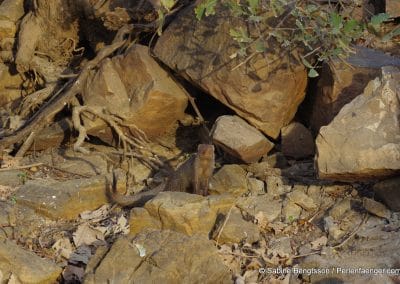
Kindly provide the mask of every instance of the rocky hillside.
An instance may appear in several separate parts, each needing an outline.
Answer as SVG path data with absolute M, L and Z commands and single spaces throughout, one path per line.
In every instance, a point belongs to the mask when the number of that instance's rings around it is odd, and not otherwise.
M 400 283 L 400 4 L 398 0 L 325 1 L 101 0 L 0 0 L 0 283 L 361 283 Z M 122 196 L 146 196 L 145 203 L 120 206 L 109 192 Z M 203 156 L 202 147 L 215 150 L 213 158 Z

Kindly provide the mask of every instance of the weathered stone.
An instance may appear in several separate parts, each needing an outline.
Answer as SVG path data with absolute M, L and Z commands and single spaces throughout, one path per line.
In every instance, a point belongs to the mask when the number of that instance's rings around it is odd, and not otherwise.
M 391 210 L 396 211 L 400 211 L 400 179 L 398 176 L 397 178 L 389 179 L 378 183 L 374 185 L 374 189 L 376 196 L 386 204 Z
M 254 178 L 248 178 L 249 191 L 254 195 L 261 194 L 265 193 L 265 186 L 264 182 L 258 179 Z
M 346 231 L 340 229 L 339 225 L 335 223 L 335 222 L 331 216 L 328 216 L 324 218 L 324 225 L 325 231 L 330 235 L 328 236 L 334 240 L 338 240 L 343 237 L 346 233 Z
M 281 129 L 282 143 L 282 151 L 285 156 L 291 157 L 297 159 L 306 158 L 314 155 L 315 151 L 314 140 L 310 131 L 306 128 L 302 124 L 297 122 L 294 122 Z
M 134 124 L 142 130 L 150 137 L 157 136 L 164 133 L 174 125 L 177 120 L 184 117 L 184 111 L 187 105 L 187 97 L 183 88 L 170 78 L 170 77 L 149 54 L 147 47 L 139 45 L 134 45 L 123 55 L 118 56 L 103 61 L 97 72 L 91 75 L 83 96 L 86 105 L 103 108 L 106 107 L 108 111 L 123 118 L 126 125 Z M 105 124 L 98 119 L 93 122 L 88 118 L 84 124 L 89 128 L 88 133 L 95 135 L 107 141 L 113 141 L 112 136 L 109 130 L 105 131 Z
M 20 88 L 23 82 L 20 76 L 16 74 L 12 74 L 9 69 L 9 66 L 3 63 L 0 63 L 0 106 L 5 106 L 10 103 L 18 101 L 21 97 L 21 93 Z
M 396 17 L 400 17 L 400 2 L 397 0 L 386 0 L 386 13 L 388 13 L 391 17 L 395 18 Z
M 39 151 L 57 147 L 65 143 L 69 142 L 73 134 L 74 129 L 72 121 L 68 118 L 64 118 L 60 120 L 51 124 L 47 127 L 41 130 L 35 138 L 34 141 L 34 145 L 31 147 L 35 149 L 35 151 Z
M 302 211 L 302 208 L 293 202 L 289 200 L 284 205 L 282 211 L 282 213 L 286 223 L 290 223 L 289 224 L 299 219 L 300 216 Z
M 238 165 L 234 164 L 230 165 L 224 165 L 212 178 L 210 182 L 211 185 L 209 191 L 212 194 L 220 194 L 229 193 L 236 196 L 239 196 L 248 191 L 248 187 L 246 175 L 246 171 Z
M 270 196 L 277 197 L 278 197 L 286 193 L 291 191 L 292 187 L 292 185 L 290 185 L 289 180 L 284 177 L 280 176 L 268 176 L 267 181 L 266 179 L 267 188 L 267 192 Z
M 1 2 L 0 7 L 0 20 L 9 20 L 13 22 L 15 22 L 24 16 L 25 13 L 24 8 L 24 0 L 5 0 Z
M 197 195 L 181 192 L 162 192 L 145 204 L 144 208 L 148 211 L 149 215 L 157 220 L 155 223 L 156 225 L 160 221 L 162 230 L 172 230 L 184 233 L 190 235 L 200 233 L 208 235 L 214 225 L 218 215 L 221 214 L 226 214 L 235 202 L 234 196 L 226 195 L 217 195 L 205 197 Z M 145 219 L 143 222 L 149 222 L 148 216 L 142 214 L 141 217 Z M 142 222 L 138 218 L 135 222 Z
M 6 38 L 15 37 L 16 30 L 16 26 L 15 23 L 9 20 L 0 20 L 0 38 Z
M 151 216 L 147 210 L 143 208 L 133 208 L 130 213 L 129 223 L 130 229 L 130 234 L 135 235 L 145 230 L 146 229 L 161 229 L 161 224 L 160 220 L 156 218 Z
M 16 239 L 20 240 L 35 239 L 39 238 L 42 234 L 43 227 L 49 224 L 50 220 L 38 214 L 32 209 L 22 205 L 16 204 L 12 202 L 0 202 L 0 225 L 3 229 L 1 234 L 0 232 L 0 238 L 4 232 L 9 240 L 10 236 L 12 236 Z
M 51 181 L 47 180 L 45 182 L 33 181 L 29 181 L 23 186 L 15 192 L 16 199 L 18 204 L 22 204 L 34 209 L 37 212 L 52 219 L 76 219 L 80 213 L 87 210 L 93 210 L 106 203 L 107 199 L 105 193 L 105 181 L 104 177 L 94 177 L 96 178 L 70 180 L 62 182 Z
M 262 161 L 264 162 L 255 163 L 248 165 L 247 164 L 246 170 L 251 173 L 257 178 L 262 180 L 266 180 L 268 176 L 273 175 L 280 175 L 281 172 L 280 169 L 272 168 L 270 164 L 268 162 Z
M 390 218 L 391 214 L 390 210 L 389 210 L 381 203 L 369 198 L 364 197 L 363 200 L 363 205 L 366 210 L 370 213 L 376 215 L 376 216 L 388 219 Z
M 316 141 L 317 149 L 317 164 L 320 177 L 335 180 L 364 180 L 389 176 L 400 172 L 400 130 L 398 118 L 400 111 L 400 73 L 398 68 L 385 66 L 382 70 L 382 78 L 371 81 L 365 89 L 364 93 L 345 106 L 328 126 L 322 127 Z
M 356 54 L 351 55 L 348 59 L 346 63 L 339 60 L 335 61 L 335 67 L 331 68 L 328 64 L 324 65 L 322 69 L 321 74 L 313 99 L 310 121 L 310 125 L 313 131 L 317 133 L 321 126 L 328 125 L 339 112 L 343 106 L 349 103 L 356 97 L 362 93 L 368 82 L 378 76 L 380 72 L 380 68 L 386 65 L 395 65 L 400 66 L 400 59 L 386 55 L 384 52 L 361 47 L 356 47 Z
M 264 155 L 273 148 L 274 144 L 264 137 L 262 133 L 238 116 L 223 115 L 217 119 L 213 128 L 212 137 L 214 144 L 220 146 L 225 151 L 234 157 L 238 158 L 247 163 L 256 162 Z
M 158 40 L 154 50 L 157 57 L 171 68 L 193 82 L 214 97 L 232 109 L 240 116 L 272 138 L 278 138 L 281 127 L 288 124 L 294 116 L 299 105 L 304 97 L 307 80 L 306 70 L 299 60 L 297 55 L 281 57 L 282 48 L 271 41 L 267 45 L 270 52 L 266 54 L 256 54 L 243 65 L 243 58 L 236 57 L 232 60 L 232 55 L 238 51 L 239 47 L 238 43 L 234 41 L 229 32 L 233 26 L 239 26 L 239 22 L 246 23 L 242 20 L 232 15 L 232 11 L 225 6 L 218 3 L 215 14 L 208 16 L 206 20 L 198 21 L 193 12 L 193 6 L 188 7 L 180 13 L 176 19 L 171 23 Z M 249 25 L 250 34 L 257 32 Z M 269 57 L 268 64 L 265 64 L 265 57 Z M 275 20 L 271 12 L 271 22 Z M 263 29 L 268 27 L 259 27 Z
M 11 170 L 7 171 L 0 171 L 0 185 L 6 186 L 15 187 L 19 186 L 23 184 L 23 182 L 22 178 L 24 173 L 23 171 L 15 170 Z
M 291 246 L 291 238 L 289 237 L 283 237 L 281 238 L 275 239 L 271 239 L 268 245 L 268 254 L 272 254 L 274 256 L 278 256 L 283 258 L 292 256 L 293 254 L 293 250 Z
M 147 231 L 135 237 L 122 238 L 116 241 L 109 252 L 97 268 L 92 281 L 85 281 L 85 283 L 171 283 L 232 283 L 231 274 L 218 255 L 218 252 L 212 241 L 209 241 L 205 235 L 196 235 L 189 237 L 183 234 L 171 231 L 165 230 L 163 231 Z
M 13 242 L 8 240 L 4 240 L 0 242 L 0 271 L 2 272 L 4 279 L 8 279 L 11 275 L 14 275 L 20 283 L 56 283 L 56 279 L 58 278 L 62 271 L 61 267 L 48 260 L 41 258 L 32 252 L 24 250 Z
M 251 244 L 259 240 L 260 236 L 260 233 L 257 226 L 253 223 L 248 222 L 243 219 L 241 213 L 237 208 L 233 208 L 228 216 L 230 216 L 222 228 L 218 228 L 223 231 L 221 231 L 215 239 L 219 244 L 234 243 L 239 243 L 243 241 Z
M 346 212 L 350 210 L 351 208 L 350 198 L 346 198 L 342 200 L 335 204 L 329 212 L 329 214 L 332 218 L 336 220 L 340 220 Z
M 263 195 L 240 198 L 237 203 L 237 207 L 239 208 L 253 218 L 259 221 L 259 225 L 265 226 L 273 222 L 278 219 L 281 215 L 282 209 L 282 201 L 278 199 L 274 199 L 270 196 L 265 194 Z M 266 224 L 260 224 L 261 223 L 266 222 Z
M 284 155 L 280 152 L 270 155 L 264 156 L 262 160 L 262 162 L 266 162 L 271 168 L 284 168 L 288 166 L 288 162 Z
M 298 205 L 307 211 L 314 210 L 318 207 L 317 206 L 314 202 L 314 200 L 307 195 L 307 194 L 300 190 L 299 191 L 296 185 L 293 189 L 294 190 L 287 195 L 289 199 L 292 202 Z

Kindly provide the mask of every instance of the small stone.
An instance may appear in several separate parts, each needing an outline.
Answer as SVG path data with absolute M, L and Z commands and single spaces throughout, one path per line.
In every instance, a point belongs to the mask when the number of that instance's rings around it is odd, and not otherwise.
M 374 189 L 376 196 L 386 204 L 391 210 L 396 211 L 400 211 L 400 177 L 396 177 L 398 178 L 394 178 L 382 181 L 374 185 Z
M 225 151 L 231 155 L 240 159 L 247 163 L 256 162 L 264 155 L 273 148 L 274 144 L 267 139 L 261 132 L 249 124 L 244 120 L 237 116 L 231 116 L 225 115 L 218 118 L 216 121 L 212 131 L 212 137 L 214 144 L 219 146 Z
M 236 205 L 250 216 L 258 221 L 258 223 L 261 227 L 265 227 L 276 220 L 281 216 L 282 210 L 282 204 L 281 200 L 277 200 L 268 195 L 261 195 L 259 196 L 243 197 L 239 199 Z
M 294 203 L 298 205 L 304 209 L 308 211 L 315 210 L 317 207 L 312 198 L 311 198 L 306 194 L 303 191 L 296 189 L 296 185 L 293 190 L 293 191 L 288 194 L 288 198 Z
M 249 190 L 253 195 L 260 194 L 264 194 L 265 192 L 265 186 L 264 182 L 256 178 L 249 178 L 248 180 L 249 186 Z
M 331 216 L 328 216 L 324 218 L 324 226 L 326 233 L 327 231 L 329 235 L 332 239 L 337 240 L 338 240 L 343 237 L 346 233 L 345 231 L 341 230 L 339 226 L 336 224 Z
M 363 200 L 363 205 L 366 210 L 370 213 L 376 215 L 376 216 L 388 219 L 390 218 L 391 214 L 390 210 L 389 210 L 381 203 L 369 198 L 364 197 Z
M 333 207 L 329 212 L 329 214 L 333 219 L 338 220 L 348 211 L 351 209 L 351 205 L 349 197 L 344 199 L 336 203 Z
M 289 180 L 284 177 L 280 176 L 268 176 L 266 181 L 267 187 L 267 192 L 269 195 L 274 197 L 278 197 L 286 193 L 291 191 L 292 187 L 289 183 Z
M 219 244 L 234 243 L 240 243 L 241 241 L 245 241 L 250 244 L 258 241 L 260 237 L 260 233 L 258 227 L 254 224 L 250 222 L 244 221 L 241 212 L 236 208 L 232 208 L 230 215 L 225 216 L 225 218 L 229 218 L 223 227 L 221 226 L 214 237 L 214 238 Z
M 202 234 L 208 235 L 214 225 L 219 214 L 226 214 L 235 203 L 235 198 L 231 195 L 212 195 L 205 197 L 198 195 L 181 192 L 162 192 L 146 203 L 144 207 L 148 212 L 151 217 L 156 219 L 156 221 L 149 220 L 148 215 L 138 211 L 135 212 L 140 214 L 140 218 L 144 218 L 143 223 L 149 223 L 156 225 L 160 222 L 162 230 L 172 230 L 187 234 L 187 235 Z M 133 228 L 135 233 L 144 228 L 140 224 L 143 222 L 139 219 L 133 220 L 139 224 Z
M 266 162 L 271 168 L 284 168 L 288 166 L 288 162 L 286 158 L 281 152 L 279 152 L 269 155 L 267 155 L 262 158 L 262 162 Z
M 286 223 L 288 224 L 292 223 L 297 220 L 298 220 L 300 215 L 301 215 L 302 209 L 302 208 L 293 202 L 292 201 L 288 201 L 283 207 L 283 211 L 282 212 Z
M 285 156 L 291 157 L 295 159 L 300 159 L 309 157 L 314 155 L 315 149 L 314 140 L 311 133 L 305 126 L 300 123 L 296 122 L 292 122 L 292 123 L 285 127 L 281 129 L 282 141 L 282 151 Z
M 268 254 L 272 254 L 274 256 L 278 256 L 282 258 L 289 257 L 293 255 L 293 250 L 291 246 L 291 238 L 289 237 L 284 237 L 276 239 L 271 239 L 271 240 L 268 245 Z
M 210 182 L 210 188 L 209 190 L 210 194 L 222 194 L 227 193 L 231 194 L 235 196 L 240 196 L 248 191 L 248 187 L 246 175 L 247 175 L 246 171 L 238 165 L 234 164 L 230 165 L 224 165 L 212 178 Z

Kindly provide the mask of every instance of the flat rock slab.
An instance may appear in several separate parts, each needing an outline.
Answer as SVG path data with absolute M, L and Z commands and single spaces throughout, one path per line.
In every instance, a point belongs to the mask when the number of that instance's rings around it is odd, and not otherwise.
M 211 178 L 210 183 L 210 188 L 209 190 L 210 194 L 223 194 L 227 193 L 236 196 L 240 196 L 248 191 L 247 172 L 240 166 L 236 164 L 231 164 L 229 165 L 225 165 Z
M 100 264 L 93 275 L 86 277 L 84 283 L 181 283 L 232 283 L 231 274 L 218 255 L 217 250 L 212 241 L 209 241 L 206 236 L 202 235 L 187 236 L 181 233 L 166 230 L 162 231 L 148 231 L 134 237 L 122 238 L 116 241 L 111 249 Z
M 235 202 L 234 197 L 228 195 L 210 196 L 206 197 L 182 192 L 162 192 L 145 204 L 144 208 L 147 210 L 150 216 L 158 220 L 156 223 L 152 221 L 150 223 L 155 224 L 160 223 L 163 230 L 172 230 L 184 233 L 188 235 L 192 235 L 198 233 L 208 235 L 214 225 L 219 214 L 226 214 Z M 148 219 L 146 215 L 142 215 L 146 222 L 149 223 Z M 135 222 L 141 222 L 141 219 L 136 219 Z
M 41 214 L 52 219 L 74 219 L 78 217 L 81 212 L 88 210 L 93 210 L 106 203 L 107 199 L 105 193 L 105 177 L 94 177 L 96 178 L 70 180 L 62 182 L 52 181 L 38 182 L 40 181 L 29 181 L 23 186 L 15 192 L 16 199 L 18 204 L 24 205 L 29 207 Z
M 48 260 L 41 258 L 32 252 L 24 250 L 13 242 L 8 240 L 2 240 L 0 243 L 0 270 L 3 275 L 3 280 L 7 279 L 12 275 L 18 279 L 22 283 L 56 283 L 57 278 L 61 275 L 62 269 L 54 263 Z
M 233 208 L 230 213 L 224 218 L 229 218 L 223 222 L 224 226 L 221 226 L 215 233 L 213 237 L 217 242 L 219 244 L 233 243 L 237 243 L 244 242 L 252 244 L 260 239 L 260 232 L 256 224 L 244 220 L 240 211 L 238 208 Z
M 400 127 L 398 118 L 400 114 L 400 70 L 395 67 L 383 67 L 381 78 L 377 78 L 369 83 L 365 89 L 363 94 L 357 97 L 350 103 L 345 106 L 328 126 L 322 127 L 316 140 L 317 150 L 317 165 L 320 178 L 344 181 L 377 179 L 393 175 L 400 172 Z
M 267 139 L 261 132 L 249 124 L 244 120 L 237 116 L 224 115 L 218 118 L 216 121 L 212 131 L 212 137 L 214 144 L 220 146 L 225 151 L 234 157 L 238 158 L 247 163 L 257 162 L 261 157 L 269 152 L 273 148 L 274 144 Z

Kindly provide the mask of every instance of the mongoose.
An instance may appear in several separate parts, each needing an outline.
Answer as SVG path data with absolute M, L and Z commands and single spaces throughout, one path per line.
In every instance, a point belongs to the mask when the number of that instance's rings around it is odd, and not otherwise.
M 214 145 L 200 144 L 198 147 L 197 153 L 193 155 L 173 172 L 171 173 L 166 182 L 149 191 L 142 192 L 129 196 L 127 196 L 116 193 L 116 177 L 114 176 L 112 188 L 108 185 L 107 188 L 107 195 L 111 201 L 124 207 L 142 206 L 149 200 L 162 191 L 175 191 L 192 193 L 202 195 L 204 196 L 208 194 L 209 180 L 211 177 L 215 166 Z

